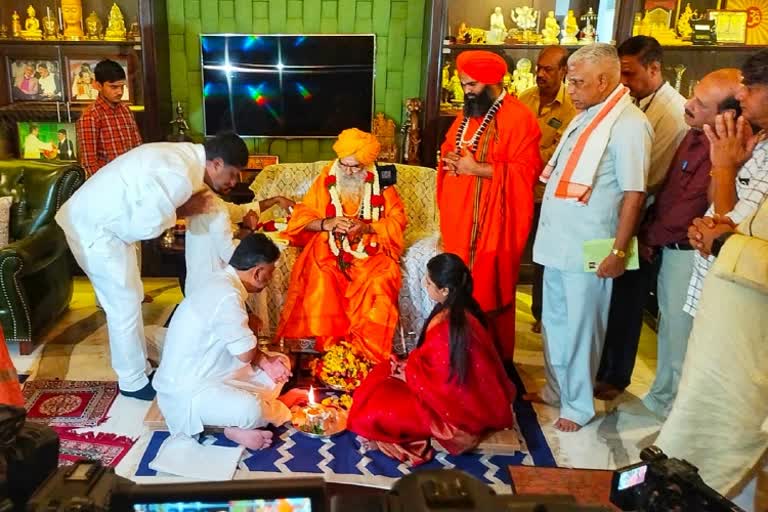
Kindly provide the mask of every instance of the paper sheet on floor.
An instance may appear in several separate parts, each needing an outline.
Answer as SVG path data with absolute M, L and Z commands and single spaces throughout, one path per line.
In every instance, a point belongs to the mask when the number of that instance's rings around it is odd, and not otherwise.
M 156 471 L 195 479 L 217 481 L 232 480 L 244 450 L 242 446 L 235 447 L 209 446 L 200 445 L 194 438 L 186 436 L 171 436 L 163 444 L 154 460 L 148 464 L 150 468 Z

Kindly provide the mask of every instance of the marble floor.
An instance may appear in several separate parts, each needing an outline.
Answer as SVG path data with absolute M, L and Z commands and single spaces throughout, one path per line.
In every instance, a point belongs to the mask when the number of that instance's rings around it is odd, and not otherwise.
M 552 424 L 557 417 L 557 409 L 544 405 L 535 405 L 543 431 L 560 466 L 583 468 L 612 469 L 638 461 L 640 450 L 654 441 L 661 423 L 644 411 L 625 406 L 618 410 L 619 403 L 630 401 L 644 394 L 650 386 L 656 362 L 656 344 L 654 332 L 645 325 L 632 385 L 624 395 L 612 403 L 597 402 L 599 416 L 577 433 L 563 433 L 553 429 Z M 19 373 L 29 374 L 31 379 L 114 380 L 115 376 L 110 367 L 106 329 L 103 312 L 95 306 L 93 292 L 87 280 L 80 278 L 76 280 L 74 296 L 70 308 L 45 336 L 45 342 L 31 355 L 19 356 L 17 345 L 11 344 L 10 350 Z M 129 478 L 133 476 L 136 466 L 150 436 L 143 422 L 149 403 L 118 396 L 105 423 L 92 430 L 113 433 L 140 439 L 116 469 L 118 473 Z M 538 390 L 544 380 L 541 336 L 530 331 L 533 320 L 529 311 L 530 287 L 521 286 L 518 293 L 516 362 L 528 390 Z M 155 301 L 144 305 L 144 319 L 149 339 L 155 326 L 162 326 L 182 297 L 174 279 L 145 279 L 145 290 Z

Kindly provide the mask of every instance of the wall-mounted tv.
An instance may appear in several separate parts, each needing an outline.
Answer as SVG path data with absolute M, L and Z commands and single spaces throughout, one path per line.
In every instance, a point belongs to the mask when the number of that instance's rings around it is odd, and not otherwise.
M 355 127 L 368 131 L 372 121 L 375 44 L 375 35 L 201 35 L 205 135 L 213 135 L 224 130 L 233 130 L 242 136 L 265 137 L 335 137 L 344 129 Z

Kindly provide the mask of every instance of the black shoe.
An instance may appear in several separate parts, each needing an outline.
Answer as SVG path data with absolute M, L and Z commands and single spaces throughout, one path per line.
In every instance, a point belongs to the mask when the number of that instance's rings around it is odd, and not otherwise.
M 155 389 L 153 387 L 151 381 L 142 388 L 136 391 L 127 391 L 121 390 L 119 391 L 121 395 L 137 399 L 146 401 L 150 401 L 154 400 L 156 393 Z

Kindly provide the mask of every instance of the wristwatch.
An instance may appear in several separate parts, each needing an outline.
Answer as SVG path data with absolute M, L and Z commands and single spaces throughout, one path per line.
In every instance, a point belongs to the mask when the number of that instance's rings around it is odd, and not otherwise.
M 619 249 L 615 248 L 613 248 L 611 252 L 611 254 L 623 259 L 626 257 L 626 253 L 623 251 Z
M 736 233 L 732 231 L 728 232 L 722 234 L 713 240 L 712 244 L 711 251 L 710 251 L 713 256 L 718 257 L 721 250 L 723 246 L 726 242 L 730 236 Z

